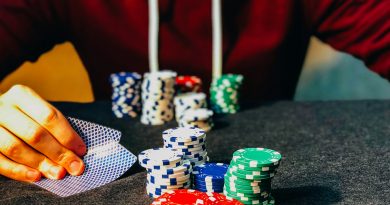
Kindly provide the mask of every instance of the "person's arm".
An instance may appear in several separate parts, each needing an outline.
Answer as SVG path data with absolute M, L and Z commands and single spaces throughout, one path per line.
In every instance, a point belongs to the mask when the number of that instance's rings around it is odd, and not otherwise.
M 0 174 L 13 179 L 30 182 L 39 180 L 42 175 L 51 179 L 62 179 L 67 172 L 73 175 L 80 175 L 84 170 L 85 166 L 80 157 L 86 153 L 86 147 L 80 136 L 75 132 L 61 112 L 47 102 L 31 89 L 21 85 L 16 85 L 0 96 Z M 59 16 L 51 2 L 59 3 L 63 1 L 29 0 L 0 0 L 0 78 L 4 76 L 26 61 L 35 61 L 41 54 L 51 49 L 55 44 L 64 41 L 64 34 Z
M 56 44 L 65 41 L 65 34 L 59 13 L 58 13 L 60 5 L 59 1 L 37 0 L 1 0 L 0 3 L 0 80 L 26 61 L 36 61 L 39 56 L 50 49 Z
M 390 80 L 390 1 L 386 0 L 321 0 L 319 1 L 305 0 L 303 4 L 306 23 L 313 34 L 323 41 L 329 44 L 336 49 L 342 51 L 349 53 L 362 60 L 373 71 Z

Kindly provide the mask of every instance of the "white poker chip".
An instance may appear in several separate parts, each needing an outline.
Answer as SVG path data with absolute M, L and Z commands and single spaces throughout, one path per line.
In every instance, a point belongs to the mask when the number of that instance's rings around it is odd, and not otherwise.
M 141 166 L 146 167 L 162 166 L 171 167 L 175 166 L 182 161 L 183 157 L 182 153 L 174 149 L 166 148 L 155 148 L 153 149 L 149 149 L 144 151 L 140 153 L 138 158 Z
M 169 142 L 189 142 L 196 141 L 200 139 L 205 137 L 206 135 L 205 131 L 204 131 L 201 129 L 193 127 L 187 128 L 189 127 L 176 127 L 178 128 L 174 128 L 166 130 L 163 133 L 163 139 Z

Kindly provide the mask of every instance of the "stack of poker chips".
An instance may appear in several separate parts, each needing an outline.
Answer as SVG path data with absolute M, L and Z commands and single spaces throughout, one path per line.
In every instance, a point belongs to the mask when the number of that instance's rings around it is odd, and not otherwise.
M 190 110 L 202 108 L 206 108 L 207 107 L 207 103 L 206 94 L 202 93 L 189 92 L 187 93 L 177 95 L 174 99 L 176 121 L 179 123 L 183 117 L 185 111 Z
M 226 74 L 217 79 L 213 80 L 210 89 L 210 104 L 212 109 L 215 113 L 228 114 L 232 114 L 238 112 L 240 108 L 239 101 L 239 97 L 241 85 L 242 85 L 243 77 L 242 75 L 230 74 Z
M 204 163 L 208 161 L 208 158 L 206 148 L 206 134 L 204 130 L 198 128 L 192 127 L 178 127 L 163 131 L 162 135 L 164 142 L 164 148 L 174 148 L 175 150 L 179 150 L 183 154 L 183 158 L 190 161 L 193 166 L 199 165 Z
M 149 149 L 144 151 L 139 154 L 139 161 L 140 165 L 147 169 L 147 177 L 146 190 L 148 195 L 153 198 L 160 196 L 164 193 L 171 190 L 186 188 L 189 188 L 191 184 L 190 178 L 190 174 L 192 171 L 191 164 L 188 160 L 183 160 L 183 155 L 178 151 L 174 149 L 166 148 L 156 148 L 154 149 Z
M 172 120 L 174 116 L 173 98 L 175 94 L 175 79 L 177 74 L 172 71 L 158 71 L 160 72 L 146 73 L 144 75 L 144 79 L 142 83 L 142 101 L 143 105 L 142 110 L 141 123 L 149 125 L 161 125 Z
M 200 108 L 202 109 L 197 109 L 189 110 L 185 111 L 182 118 L 179 123 L 179 126 L 186 127 L 195 127 L 200 128 L 207 132 L 211 130 L 214 125 L 212 120 L 213 112 L 214 111 L 206 109 L 204 108 Z
M 164 194 L 153 201 L 152 205 L 164 205 L 173 204 L 177 205 L 181 204 L 192 205 L 242 205 L 242 203 L 234 199 L 231 199 L 221 194 L 217 193 L 204 193 L 196 190 L 188 189 L 181 189 L 177 190 L 169 191 Z
M 141 96 L 140 92 L 141 80 L 141 76 L 137 73 L 119 72 L 121 73 L 115 73 L 111 74 L 109 79 L 113 90 L 112 95 L 112 110 L 115 116 L 119 118 L 128 117 L 136 117 L 140 111 L 141 107 Z
M 194 92 L 201 92 L 202 88 L 202 83 L 201 79 L 195 76 L 178 76 L 176 79 L 176 84 L 177 90 L 179 93 Z
M 278 167 L 282 157 L 280 153 L 271 149 L 261 148 L 247 148 L 241 149 L 233 153 L 233 157 L 228 170 L 225 176 L 224 193 L 227 197 L 234 198 L 246 204 L 265 204 L 263 205 L 275 204 L 275 200 L 271 197 L 271 180 L 274 176 Z
M 193 188 L 200 191 L 205 192 L 216 192 L 220 193 L 223 192 L 224 182 L 224 175 L 225 175 L 227 171 L 229 166 L 228 164 L 220 163 L 206 163 L 201 165 L 194 167 L 192 174 L 193 178 Z

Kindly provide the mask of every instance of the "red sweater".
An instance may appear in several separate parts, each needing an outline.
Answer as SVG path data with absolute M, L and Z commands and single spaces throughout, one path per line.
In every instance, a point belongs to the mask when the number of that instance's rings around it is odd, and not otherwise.
M 291 99 L 294 93 L 310 37 L 314 35 L 339 50 L 347 52 L 363 60 L 369 68 L 386 78 L 390 78 L 390 0 L 384 0 L 235 0 L 222 0 L 223 26 L 223 59 L 224 73 L 239 73 L 245 75 L 244 90 L 244 98 L 268 100 L 277 99 Z M 0 0 L 0 72 L 3 77 L 12 71 L 25 61 L 34 61 L 42 54 L 58 43 L 69 41 L 73 43 L 89 73 L 97 99 L 109 98 L 111 90 L 107 80 L 110 73 L 121 71 L 136 71 L 142 73 L 148 70 L 148 5 L 146 0 Z M 210 81 L 212 56 L 211 5 L 211 0 L 160 0 L 160 33 L 159 56 L 160 68 L 174 70 L 181 74 L 196 75 L 202 77 L 207 87 Z

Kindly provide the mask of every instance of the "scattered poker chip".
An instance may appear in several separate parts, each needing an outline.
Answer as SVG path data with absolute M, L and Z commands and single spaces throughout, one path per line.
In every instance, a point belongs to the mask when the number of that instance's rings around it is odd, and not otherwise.
M 120 73 L 115 73 L 111 74 L 109 80 L 112 87 L 112 94 L 111 98 L 112 102 L 112 110 L 114 115 L 118 118 L 132 117 L 133 118 L 137 116 L 141 109 L 141 92 L 140 90 L 142 78 L 138 73 L 122 72 L 118 72 Z
M 174 111 L 173 100 L 175 92 L 175 79 L 177 74 L 172 71 L 157 71 L 159 72 L 145 73 L 144 78 L 141 86 L 142 90 L 142 95 L 141 93 L 143 107 L 142 108 L 141 123 L 148 125 L 161 125 L 172 120 L 174 116 Z
M 180 76 L 176 77 L 176 86 L 179 93 L 194 92 L 201 92 L 202 87 L 202 83 L 201 79 L 195 76 Z
M 241 164 L 245 166 L 252 167 L 274 166 L 278 165 L 280 160 L 281 160 L 281 154 L 278 152 L 270 149 L 262 148 L 244 148 L 246 149 L 241 149 L 234 152 L 233 155 L 233 161 L 239 164 Z
M 271 149 L 261 148 L 246 148 L 244 149 L 240 149 L 233 153 L 233 158 L 224 177 L 224 188 L 223 193 L 228 197 L 234 198 L 245 204 L 265 204 L 263 205 L 275 204 L 275 200 L 271 196 L 271 190 L 272 192 L 271 183 L 272 179 L 277 172 L 277 168 L 282 157 L 280 153 Z
M 242 84 L 243 79 L 243 75 L 231 74 L 226 74 L 217 79 L 214 79 L 210 87 L 210 102 L 212 110 L 216 113 L 226 114 L 231 113 L 236 113 L 240 109 L 239 100 L 240 89 Z
M 156 199 L 154 200 L 153 205 L 162 204 L 178 204 L 193 205 L 200 204 L 204 205 L 209 204 L 209 196 L 206 194 L 202 192 L 196 190 L 188 189 L 179 189 L 177 190 L 167 191 L 167 192 Z

